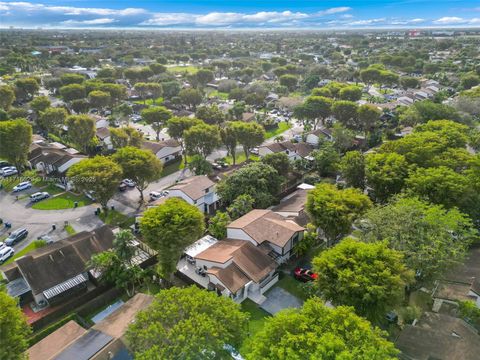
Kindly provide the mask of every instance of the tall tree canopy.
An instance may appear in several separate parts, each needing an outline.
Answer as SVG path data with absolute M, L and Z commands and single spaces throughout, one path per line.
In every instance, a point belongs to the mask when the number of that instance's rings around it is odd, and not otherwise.
M 356 219 L 372 206 L 371 202 L 368 197 L 357 189 L 351 188 L 340 190 L 333 185 L 325 183 L 320 183 L 308 193 L 306 207 L 307 212 L 312 222 L 323 230 L 325 236 L 330 243 L 337 241 L 342 236 L 348 234 L 351 230 L 351 226 Z
M 247 360 L 255 360 L 259 359 L 270 360 L 284 359 L 292 360 L 319 359 L 332 360 L 336 359 L 355 360 L 396 360 L 398 352 L 392 343 L 385 339 L 386 334 L 378 328 L 373 328 L 368 321 L 355 314 L 352 308 L 341 306 L 331 309 L 322 304 L 321 299 L 313 298 L 306 301 L 301 309 L 289 309 L 281 311 L 274 316 L 266 319 L 264 327 L 257 333 L 246 356 Z
M 0 121 L 0 156 L 15 165 L 19 170 L 26 162 L 29 149 L 32 142 L 32 126 L 24 119 L 15 119 L 17 120 L 5 121 Z
M 173 117 L 167 121 L 167 130 L 169 135 L 174 139 L 180 143 L 183 152 L 185 156 L 185 164 L 187 161 L 187 154 L 185 150 L 184 134 L 186 130 L 187 130 L 194 126 L 202 123 L 202 121 L 198 119 L 194 118 L 184 117 Z
M 129 326 L 126 336 L 135 355 L 135 359 L 144 360 L 177 359 L 227 359 L 231 357 L 225 349 L 225 345 L 230 345 L 238 348 L 246 336 L 248 316 L 240 310 L 240 306 L 229 299 L 197 287 L 192 286 L 187 288 L 174 287 L 170 289 L 160 291 L 150 306 L 138 314 L 134 323 Z
M 242 167 L 230 175 L 218 184 L 217 191 L 225 204 L 230 204 L 238 197 L 245 194 L 251 196 L 254 200 L 254 206 L 258 208 L 266 208 L 274 203 L 275 199 L 279 192 L 282 179 L 276 170 L 272 166 L 259 162 L 255 162 Z
M 470 244 L 477 238 L 478 234 L 474 228 L 470 219 L 456 209 L 447 210 L 438 205 L 433 205 L 416 198 L 399 198 L 389 204 L 369 210 L 358 225 L 360 229 L 359 236 L 362 240 L 369 242 L 387 241 L 390 247 L 403 253 L 406 265 L 416 273 L 417 283 L 422 284 L 432 280 L 444 273 L 462 261 Z
M 211 154 L 213 150 L 219 146 L 221 141 L 220 134 L 219 126 L 204 124 L 206 123 L 201 123 L 193 126 L 184 132 L 184 138 L 185 146 L 187 153 L 191 155 L 195 154 L 199 154 L 206 158 L 207 156 Z
M 144 120 L 150 125 L 151 125 L 154 130 L 156 134 L 156 140 L 159 141 L 159 135 L 161 131 L 166 125 L 168 121 L 172 116 L 172 112 L 163 106 L 157 107 L 152 107 L 142 110 L 141 115 Z
M 143 192 L 150 183 L 160 178 L 162 170 L 162 164 L 160 161 L 151 151 L 137 148 L 132 146 L 128 146 L 119 149 L 111 158 L 118 163 L 122 169 L 124 177 L 132 180 L 136 183 L 136 187 L 140 194 L 140 203 L 144 200 Z
M 313 259 L 313 266 L 318 275 L 317 282 L 318 289 L 325 299 L 331 301 L 336 305 L 344 305 L 353 306 L 358 314 L 367 318 L 371 321 L 377 321 L 383 318 L 387 312 L 391 310 L 404 299 L 404 287 L 413 281 L 413 273 L 407 269 L 403 263 L 403 254 L 397 251 L 389 249 L 385 243 L 363 243 L 348 237 L 335 246 L 323 252 L 317 257 Z
M 75 188 L 81 191 L 94 191 L 95 197 L 104 209 L 108 209 L 107 203 L 113 196 L 117 190 L 119 182 L 121 181 L 122 171 L 121 167 L 109 158 L 104 156 L 95 156 L 97 157 L 85 159 L 75 164 L 68 169 L 67 175 L 75 186 Z
M 175 270 L 176 265 L 182 254 L 185 248 L 200 238 L 204 231 L 205 227 L 203 215 L 197 207 L 189 204 L 183 200 L 178 198 L 169 198 L 162 204 L 157 207 L 151 208 L 145 211 L 140 223 L 140 229 L 147 243 L 154 249 L 158 251 L 158 257 L 159 269 L 162 276 L 167 277 L 171 276 Z
M 92 144 L 93 138 L 94 140 L 96 130 L 95 125 L 95 120 L 87 115 L 71 115 L 67 117 L 66 122 L 68 129 L 68 136 L 73 143 L 77 145 L 82 152 L 87 153 L 88 149 Z
M 31 327 L 26 323 L 26 318 L 21 309 L 18 305 L 16 300 L 8 295 L 1 287 L 0 289 L 0 307 L 2 310 L 0 313 L 0 358 L 7 360 L 21 360 L 26 359 L 25 352 L 29 348 L 28 338 L 31 332 Z

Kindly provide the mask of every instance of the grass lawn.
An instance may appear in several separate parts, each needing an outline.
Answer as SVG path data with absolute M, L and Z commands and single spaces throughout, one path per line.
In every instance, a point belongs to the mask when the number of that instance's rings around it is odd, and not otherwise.
M 270 315 L 259 307 L 259 306 L 249 299 L 245 299 L 241 304 L 242 311 L 246 312 L 250 315 L 250 319 L 248 325 L 248 330 L 249 336 L 245 340 L 239 350 L 240 354 L 245 354 L 250 345 L 250 341 L 254 341 L 256 333 L 263 328 L 264 324 L 266 318 L 270 317 Z
M 51 183 L 42 188 L 41 189 L 42 192 L 47 192 L 51 195 L 59 194 L 65 191 L 65 190 Z
M 78 207 L 88 205 L 92 203 L 89 199 L 82 195 L 76 195 L 69 192 L 64 193 L 38 202 L 32 205 L 32 208 L 38 210 L 58 210 L 63 209 L 74 208 L 75 201 L 79 202 L 78 203 Z
M 17 253 L 9 259 L 2 265 L 5 265 L 11 263 L 17 259 L 25 255 L 31 251 L 44 246 L 46 245 L 46 242 L 41 240 L 35 240 L 23 249 Z
M 208 95 L 209 99 L 210 98 L 216 97 L 223 100 L 227 100 L 229 96 L 229 94 L 224 92 L 220 92 L 217 90 L 212 90 Z
M 293 276 L 289 274 L 283 274 L 283 276 L 281 280 L 279 280 L 275 286 L 281 287 L 283 289 L 287 291 L 300 299 L 305 301 L 307 298 L 307 294 L 303 287 L 303 283 L 299 281 L 295 280 Z
M 70 235 L 72 235 L 76 234 L 76 232 L 74 228 L 69 224 L 64 227 L 65 231 Z
M 238 164 L 242 163 L 246 161 L 246 157 L 244 152 L 242 150 L 241 152 L 237 152 L 235 157 L 236 159 L 236 164 Z M 231 165 L 233 164 L 233 157 L 229 155 L 230 156 L 225 157 L 224 160 L 227 163 Z M 250 158 L 248 158 L 252 161 L 259 161 L 259 157 L 255 155 L 250 154 Z
M 152 105 L 158 106 L 162 104 L 164 100 L 164 98 L 162 97 L 158 97 L 157 100 L 156 98 L 154 103 L 153 99 L 146 99 L 145 102 L 142 100 L 135 101 L 136 104 L 143 104 L 151 106 Z
M 167 164 L 169 165 L 164 166 L 161 176 L 162 177 L 168 176 L 169 175 L 173 173 L 182 169 L 181 167 L 183 163 L 183 157 L 174 162 Z
M 182 73 L 186 72 L 190 74 L 193 74 L 197 72 L 198 70 L 196 66 L 169 66 L 171 67 L 167 67 L 167 71 L 175 73 Z
M 135 217 L 129 217 L 115 210 L 109 210 L 107 213 L 103 212 L 99 215 L 100 218 L 105 224 L 114 226 L 118 226 L 122 228 L 127 228 L 132 225 L 133 225 L 135 221 Z
M 266 131 L 265 139 L 271 138 L 277 136 L 286 131 L 292 127 L 289 123 L 285 122 L 280 122 L 277 128 Z

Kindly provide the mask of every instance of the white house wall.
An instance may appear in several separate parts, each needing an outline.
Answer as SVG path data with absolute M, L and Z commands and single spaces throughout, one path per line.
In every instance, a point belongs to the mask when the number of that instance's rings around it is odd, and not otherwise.
M 65 172 L 67 170 L 73 165 L 85 159 L 85 158 L 81 157 L 83 158 L 73 158 L 58 168 L 58 171 L 61 173 Z
M 241 229 L 229 228 L 227 228 L 227 238 L 232 239 L 249 241 L 257 247 L 258 243 Z

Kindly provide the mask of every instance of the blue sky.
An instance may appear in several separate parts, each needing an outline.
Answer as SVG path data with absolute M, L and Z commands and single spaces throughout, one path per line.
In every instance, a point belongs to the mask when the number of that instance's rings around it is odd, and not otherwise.
M 16 26 L 21 27 L 66 28 L 114 28 L 179 29 L 249 29 L 253 28 L 276 29 L 320 29 L 401 28 L 444 27 L 480 27 L 480 1 L 445 0 L 376 0 L 330 1 L 315 0 L 299 1 L 275 0 L 253 1 L 249 0 L 235 1 L 207 0 L 186 1 L 178 0 L 165 1 L 145 0 L 130 1 L 122 0 L 93 1 L 87 0 L 42 0 L 38 1 L 0 1 L 0 27 Z

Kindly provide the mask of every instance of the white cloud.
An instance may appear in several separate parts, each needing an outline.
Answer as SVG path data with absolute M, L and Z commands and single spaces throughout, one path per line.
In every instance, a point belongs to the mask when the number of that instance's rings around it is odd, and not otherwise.
M 155 14 L 153 17 L 142 22 L 138 25 L 153 26 L 164 26 L 182 24 L 191 23 L 195 21 L 195 16 L 191 14 L 183 13 L 165 13 L 163 14 Z
M 465 19 L 458 17 L 443 17 L 433 21 L 433 22 L 437 24 L 458 24 L 465 23 L 466 21 Z
M 353 26 L 355 26 L 370 25 L 384 22 L 387 20 L 384 18 L 379 18 L 375 19 L 371 19 L 363 20 L 359 20 L 348 23 L 348 25 Z
M 336 8 L 332 8 L 317 12 L 316 14 L 320 16 L 327 15 L 335 14 L 345 12 L 352 10 L 352 8 L 348 7 L 334 7 Z
M 119 21 L 111 18 L 97 18 L 99 19 L 85 20 L 81 21 L 77 20 L 70 19 L 70 20 L 63 21 L 62 24 L 67 25 L 95 25 L 110 24 Z
M 41 4 L 37 4 L 26 2 L 0 2 L 0 10 L 6 10 L 23 11 L 28 13 L 43 12 L 47 12 L 56 13 L 73 16 L 86 15 L 100 15 L 104 16 L 107 15 L 128 16 L 148 13 L 145 9 L 137 8 L 114 9 L 102 8 L 89 8 L 65 6 L 53 6 Z

